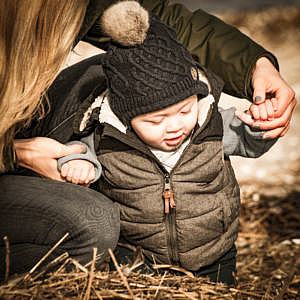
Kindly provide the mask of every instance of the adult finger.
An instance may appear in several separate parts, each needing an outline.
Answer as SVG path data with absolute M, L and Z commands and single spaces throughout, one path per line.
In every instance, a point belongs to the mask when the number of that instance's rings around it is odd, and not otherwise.
M 265 103 L 267 114 L 268 120 L 272 120 L 274 118 L 274 114 L 275 112 L 273 106 L 273 105 L 270 99 L 266 99 Z
M 271 130 L 269 130 L 263 134 L 263 139 L 272 139 L 276 138 L 281 137 L 281 135 L 285 129 L 285 127 L 279 127 Z
M 68 145 L 60 144 L 56 152 L 56 157 L 54 158 L 60 158 L 64 156 L 67 156 L 73 154 L 77 154 L 84 153 L 86 150 L 86 146 L 85 146 L 81 144 L 76 144 Z
M 285 126 L 278 127 L 274 129 L 270 130 L 268 130 L 264 133 L 263 138 L 278 138 L 284 136 L 288 131 L 290 127 L 290 125 L 291 117 L 288 122 L 288 123 L 285 124 Z
M 258 106 L 260 117 L 261 120 L 266 120 L 268 119 L 268 115 L 265 102 L 263 103 L 262 103 L 259 105 Z
M 287 133 L 290 127 L 290 123 L 289 122 L 288 126 L 286 126 L 284 130 L 282 132 L 280 136 L 282 137 L 283 136 Z
M 272 98 L 271 101 L 274 111 L 274 115 L 275 117 L 275 112 L 278 111 L 278 102 L 276 98 Z
M 283 82 L 283 85 L 278 89 L 276 93 L 276 97 L 278 105 L 277 106 L 277 110 L 275 114 L 275 117 L 280 117 L 284 112 L 287 108 L 290 103 L 295 100 L 295 93 L 288 85 Z
M 280 127 L 272 130 L 267 131 L 263 136 L 264 139 L 270 139 L 282 137 L 287 133 L 290 127 L 290 122 L 288 125 L 284 127 Z
M 253 101 L 255 104 L 259 104 L 264 102 L 267 88 L 267 84 L 264 78 L 263 77 L 253 78 Z

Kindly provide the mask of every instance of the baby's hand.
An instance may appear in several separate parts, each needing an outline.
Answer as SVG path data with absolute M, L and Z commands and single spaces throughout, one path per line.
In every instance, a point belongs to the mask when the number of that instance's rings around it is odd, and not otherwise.
M 252 128 L 261 131 L 262 137 L 265 138 L 269 138 L 267 131 L 261 130 L 259 124 L 259 123 L 263 123 L 265 121 L 269 121 L 274 119 L 275 117 L 275 112 L 277 111 L 278 105 L 277 100 L 275 99 L 267 99 L 262 103 L 257 105 L 255 104 L 251 104 L 251 105 L 247 111 L 243 112 L 237 110 L 235 111 L 235 115 L 243 122 L 251 127 Z
M 235 115 L 242 121 L 250 126 L 254 126 L 255 128 L 255 122 L 260 121 L 266 121 L 273 120 L 275 116 L 275 113 L 277 109 L 277 104 L 276 99 L 266 99 L 263 103 L 256 105 L 258 104 L 251 104 L 251 105 L 247 111 L 243 112 L 236 110 Z
M 94 165 L 90 162 L 85 160 L 79 159 L 75 159 L 64 163 L 61 169 L 61 176 L 65 178 L 66 180 L 67 181 L 76 184 L 87 186 L 95 179 L 95 169 Z
M 274 119 L 275 118 L 275 114 L 278 108 L 278 104 L 276 98 L 271 98 L 273 99 L 266 99 L 263 103 L 257 104 L 251 104 L 250 108 L 249 109 L 249 113 L 254 120 L 255 121 L 269 121 Z

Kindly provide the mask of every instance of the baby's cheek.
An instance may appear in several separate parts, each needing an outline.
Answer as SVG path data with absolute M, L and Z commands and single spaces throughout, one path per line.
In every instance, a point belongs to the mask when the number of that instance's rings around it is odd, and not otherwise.
M 152 144 L 153 143 L 157 143 L 162 140 L 163 140 L 163 133 L 159 131 L 156 130 L 155 132 L 154 130 L 150 133 L 149 131 L 149 138 Z
M 151 146 L 156 146 L 160 144 L 160 143 L 164 138 L 164 131 L 160 128 L 149 128 L 148 134 L 148 144 L 153 145 Z
M 195 114 L 193 115 L 188 119 L 190 120 L 187 120 L 186 127 L 187 132 L 188 130 L 188 134 L 190 134 L 192 130 L 193 130 L 197 123 L 197 115 Z

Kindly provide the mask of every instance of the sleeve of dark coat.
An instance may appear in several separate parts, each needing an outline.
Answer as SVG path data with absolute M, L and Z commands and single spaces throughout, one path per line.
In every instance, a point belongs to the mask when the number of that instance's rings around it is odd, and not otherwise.
M 264 56 L 271 60 L 271 61 L 278 70 L 278 63 L 275 57 L 269 52 L 242 33 L 237 29 L 223 22 L 214 16 L 207 13 L 200 9 L 191 12 L 182 5 L 178 4 L 168 5 L 168 1 L 150 0 L 141 0 L 142 5 L 159 16 L 166 23 L 176 29 L 177 37 L 199 61 L 203 65 L 211 70 L 222 78 L 225 83 L 224 92 L 237 97 L 246 98 L 252 101 L 252 95 L 251 78 L 252 70 L 258 58 Z

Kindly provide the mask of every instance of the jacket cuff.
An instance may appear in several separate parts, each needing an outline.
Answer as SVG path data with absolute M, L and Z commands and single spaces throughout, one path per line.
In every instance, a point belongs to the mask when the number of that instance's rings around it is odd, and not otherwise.
M 95 171 L 95 177 L 93 181 L 90 183 L 93 183 L 99 179 L 101 175 L 102 171 L 102 166 L 94 155 L 94 154 L 91 150 L 86 144 L 79 141 L 73 141 L 66 144 L 67 145 L 77 144 L 84 145 L 86 148 L 86 152 L 84 153 L 77 154 L 73 154 L 62 157 L 57 160 L 57 167 L 59 172 L 61 172 L 62 166 L 69 161 L 79 159 L 88 161 L 94 165 Z

